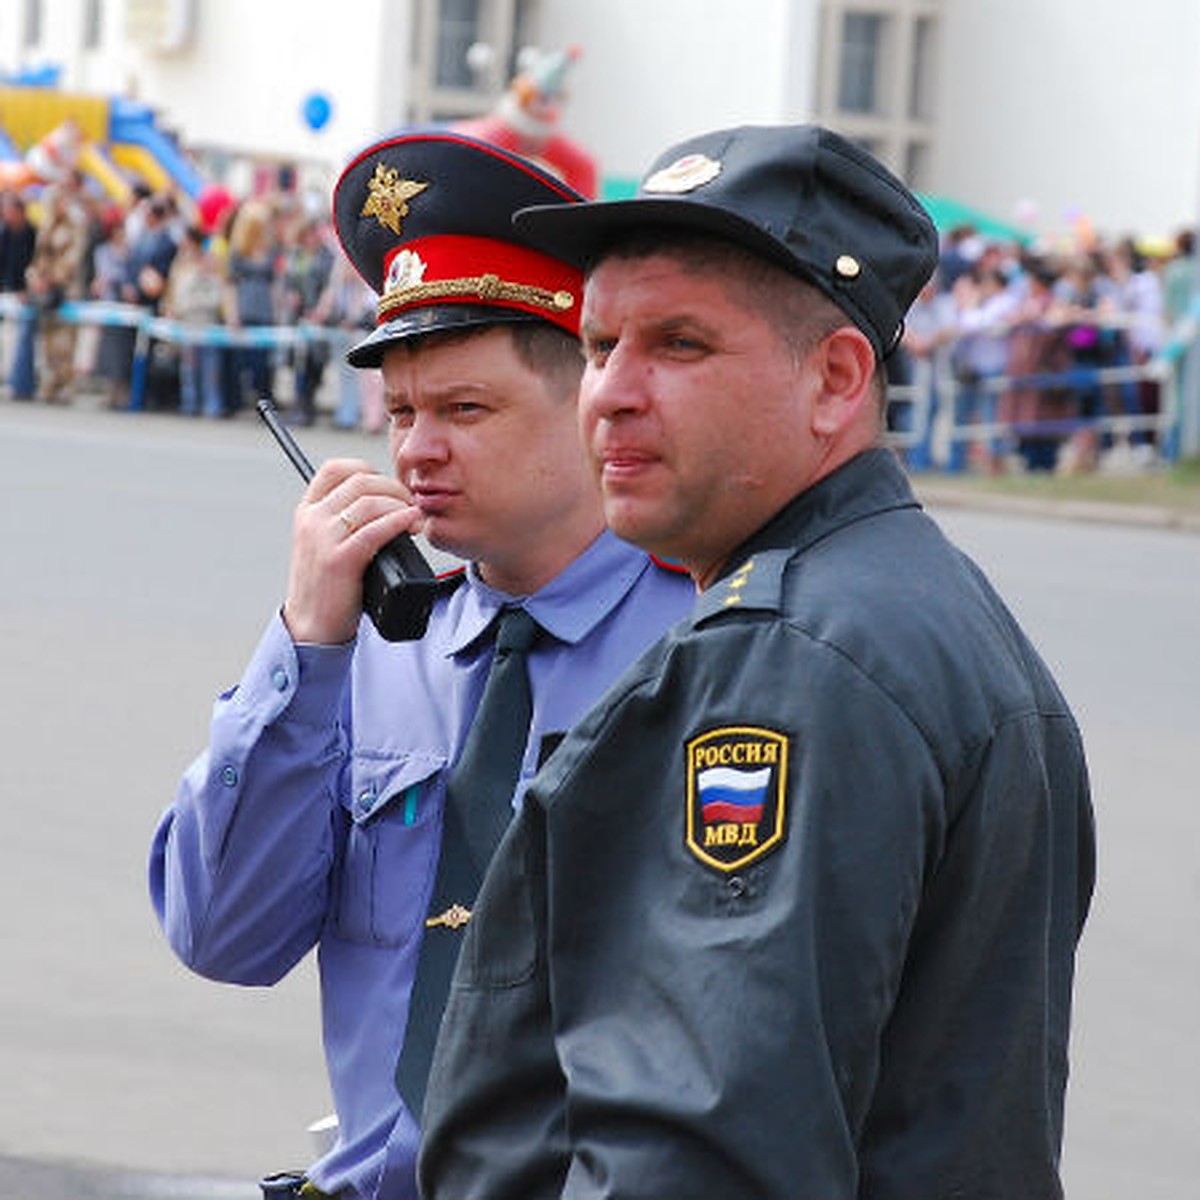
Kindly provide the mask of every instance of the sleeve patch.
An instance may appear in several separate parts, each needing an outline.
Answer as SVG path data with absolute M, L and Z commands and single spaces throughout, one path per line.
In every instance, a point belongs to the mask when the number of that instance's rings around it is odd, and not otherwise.
M 723 726 L 695 736 L 686 743 L 686 848 L 702 863 L 726 874 L 758 860 L 782 842 L 786 831 L 789 742 L 787 735 L 759 726 Z

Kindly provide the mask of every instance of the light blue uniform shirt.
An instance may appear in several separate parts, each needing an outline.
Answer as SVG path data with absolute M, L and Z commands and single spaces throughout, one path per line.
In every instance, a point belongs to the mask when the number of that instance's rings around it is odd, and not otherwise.
M 339 1141 L 308 1173 L 322 1191 L 393 1200 L 415 1196 L 416 1123 L 397 1095 L 394 1078 L 439 844 L 445 783 L 481 695 L 492 654 L 490 638 L 480 639 L 507 596 L 488 587 L 470 567 L 462 584 L 437 600 L 426 636 L 418 642 L 387 644 L 364 619 L 356 643 L 330 647 L 293 644 L 280 616 L 273 617 L 240 683 L 215 703 L 209 747 L 189 768 L 154 837 L 149 870 L 152 899 L 171 945 L 186 966 L 212 979 L 246 985 L 273 985 L 317 945 L 326 1058 L 339 1124 Z M 696 595 L 686 575 L 658 566 L 643 553 L 606 532 L 561 574 L 523 603 L 551 637 L 540 638 L 527 659 L 535 704 L 515 804 L 553 744 L 666 628 L 689 611 Z

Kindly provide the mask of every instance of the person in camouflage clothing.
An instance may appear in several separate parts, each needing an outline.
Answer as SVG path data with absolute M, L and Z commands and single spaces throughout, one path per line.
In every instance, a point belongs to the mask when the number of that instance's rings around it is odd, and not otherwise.
M 74 374 L 74 358 L 77 328 L 61 319 L 57 311 L 64 301 L 79 299 L 83 296 L 83 272 L 88 246 L 88 229 L 83 210 L 78 201 L 78 182 L 49 187 L 43 195 L 43 215 L 38 227 L 33 256 L 26 273 L 27 291 L 31 302 L 39 308 L 44 371 L 38 397 L 48 403 L 70 403 Z

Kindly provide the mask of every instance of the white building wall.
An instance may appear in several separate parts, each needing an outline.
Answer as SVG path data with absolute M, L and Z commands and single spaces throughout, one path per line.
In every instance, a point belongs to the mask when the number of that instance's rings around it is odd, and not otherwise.
M 1168 234 L 1196 220 L 1200 199 L 1200 4 L 1195 0 L 1146 0 L 1133 11 L 1124 0 L 943 0 L 933 190 L 1049 235 L 1065 233 L 1081 215 L 1102 233 Z M 597 154 L 603 175 L 635 179 L 665 146 L 702 129 L 747 122 L 803 121 L 811 116 L 817 65 L 819 0 L 571 0 L 543 0 L 543 45 L 549 49 L 580 43 L 585 56 L 574 69 L 566 129 Z
M 356 148 L 400 122 L 409 57 L 411 4 L 406 0 L 352 0 L 353 19 L 346 16 L 347 6 L 324 0 L 194 0 L 194 30 L 183 49 L 160 54 L 124 43 L 124 0 L 106 0 L 107 42 L 98 51 L 81 50 L 82 0 L 43 0 L 43 51 L 20 48 L 20 0 L 0 0 L 0 72 L 52 62 L 64 66 L 63 90 L 136 97 L 158 111 L 163 126 L 176 132 L 185 146 L 318 164 L 333 172 Z M 302 118 L 305 98 L 318 91 L 332 100 L 332 116 L 321 131 L 313 131 Z
M 1196 220 L 1200 173 L 1200 5 L 1194 0 L 1089 0 L 948 0 L 945 7 L 937 190 L 1011 221 L 1032 208 L 1035 228 L 1051 234 L 1068 229 L 1078 214 L 1086 215 L 1097 230 L 1117 237 L 1127 232 L 1167 235 Z
M 1194 0 L 943 0 L 936 150 L 931 188 L 1009 220 L 1036 212 L 1035 227 L 1053 235 L 1083 213 L 1100 232 L 1166 234 L 1195 221 L 1200 202 L 1200 2 Z M 0 0 L 0 72 L 57 61 L 66 67 L 65 88 L 137 96 L 157 109 L 186 145 L 322 163 L 330 174 L 361 144 L 398 123 L 406 107 L 413 0 L 193 0 L 196 22 L 193 40 L 179 53 L 155 55 L 122 44 L 124 0 L 105 0 L 110 42 L 99 52 L 81 49 L 82 0 L 43 0 L 43 46 L 27 51 L 19 43 L 22 0 Z M 633 180 L 666 145 L 704 129 L 739 123 L 803 120 L 811 116 L 817 60 L 817 0 L 542 0 L 542 48 L 583 47 L 583 58 L 573 71 L 564 129 L 597 155 L 603 176 Z M 333 99 L 333 118 L 319 134 L 307 128 L 301 114 L 304 97 L 317 90 Z
M 580 44 L 584 55 L 572 70 L 570 99 L 564 123 L 567 132 L 597 154 L 602 175 L 638 179 L 652 160 L 670 144 L 707 129 L 746 123 L 776 123 L 806 119 L 812 99 L 817 0 L 605 0 L 543 0 L 543 45 L 548 50 Z
M 194 145 L 322 162 L 332 169 L 366 141 L 398 123 L 409 54 L 408 4 L 379 0 L 353 0 L 353 20 L 326 0 L 200 0 L 194 51 L 177 55 L 141 56 L 140 74 L 147 97 L 168 97 L 171 119 Z M 314 93 L 325 94 L 333 104 L 329 122 L 317 132 L 303 118 L 304 99 Z

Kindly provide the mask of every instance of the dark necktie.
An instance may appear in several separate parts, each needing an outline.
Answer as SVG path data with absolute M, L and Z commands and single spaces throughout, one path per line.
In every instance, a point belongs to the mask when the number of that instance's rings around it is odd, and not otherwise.
M 415 977 L 405 1038 L 396 1072 L 396 1086 L 413 1116 L 419 1119 L 434 1048 L 465 925 L 486 868 L 512 814 L 512 799 L 528 734 L 533 702 L 526 666 L 526 653 L 540 630 L 535 620 L 522 608 L 503 608 L 497 623 L 494 657 L 482 697 L 458 760 L 448 779 L 438 866 Z

